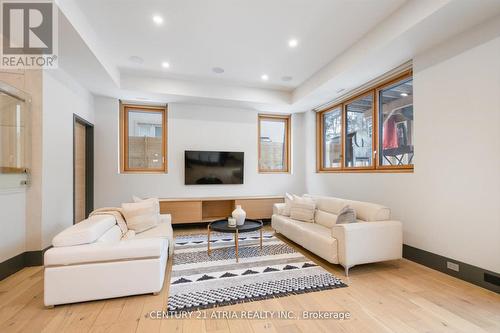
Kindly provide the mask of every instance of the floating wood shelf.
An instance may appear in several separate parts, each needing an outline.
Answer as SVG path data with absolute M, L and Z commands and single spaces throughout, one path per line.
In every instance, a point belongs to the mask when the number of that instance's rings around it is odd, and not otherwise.
M 160 199 L 160 212 L 163 214 L 171 214 L 173 224 L 208 222 L 229 217 L 237 205 L 241 205 L 247 214 L 247 218 L 254 219 L 264 219 L 271 218 L 272 214 L 272 208 L 274 203 L 283 203 L 285 199 L 281 196 L 260 196 L 258 197 L 216 197 L 194 198 L 170 198 Z

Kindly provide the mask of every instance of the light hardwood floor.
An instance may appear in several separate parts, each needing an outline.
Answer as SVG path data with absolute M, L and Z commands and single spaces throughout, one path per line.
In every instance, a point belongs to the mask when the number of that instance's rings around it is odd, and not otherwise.
M 157 296 L 145 295 L 59 306 L 46 310 L 43 305 L 43 267 L 26 268 L 0 282 L 0 332 L 190 332 L 239 332 L 391 332 L 461 332 L 465 333 L 480 332 L 500 332 L 500 295 L 494 293 L 406 260 L 368 265 L 353 268 L 348 279 L 344 277 L 340 266 L 330 265 L 298 247 L 300 251 L 348 283 L 350 287 L 228 306 L 216 310 L 247 311 L 293 311 L 297 313 L 304 311 L 350 311 L 351 319 L 342 321 L 334 320 L 290 320 L 274 319 L 250 320 L 238 319 L 186 320 L 176 319 L 154 320 L 146 317 L 150 311 L 164 309 L 167 301 L 169 282 L 168 273 L 162 292 Z M 199 233 L 205 229 L 182 229 L 174 233 Z

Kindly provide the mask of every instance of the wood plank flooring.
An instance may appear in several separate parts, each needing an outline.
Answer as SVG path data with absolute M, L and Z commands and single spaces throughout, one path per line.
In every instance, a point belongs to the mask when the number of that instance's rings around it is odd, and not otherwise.
M 303 311 L 348 311 L 352 317 L 347 320 L 304 320 L 268 318 L 264 319 L 208 319 L 214 310 L 206 310 L 207 319 L 149 319 L 148 312 L 165 309 L 168 294 L 169 278 L 168 273 L 162 292 L 157 296 L 145 295 L 59 306 L 47 310 L 43 305 L 43 267 L 32 267 L 26 268 L 0 282 L 0 332 L 187 332 L 191 333 L 202 332 L 271 332 L 275 333 L 316 332 L 445 332 L 462 333 L 483 332 L 500 333 L 500 295 L 406 260 L 358 266 L 352 269 L 349 278 L 345 278 L 341 267 L 327 263 L 285 239 L 284 240 L 349 284 L 348 288 L 337 289 L 234 305 L 215 309 L 233 311 L 293 311 L 297 316 Z M 204 232 L 205 228 L 177 229 L 176 234 L 198 233 Z M 168 271 L 172 265 L 169 259 Z

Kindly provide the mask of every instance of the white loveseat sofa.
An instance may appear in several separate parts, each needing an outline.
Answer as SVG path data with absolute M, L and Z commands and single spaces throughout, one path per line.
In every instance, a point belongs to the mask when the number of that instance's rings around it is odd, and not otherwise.
M 356 211 L 357 222 L 346 224 L 334 224 L 330 227 L 317 223 L 302 222 L 283 215 L 285 204 L 275 204 L 273 209 L 272 226 L 277 232 L 331 263 L 343 265 L 347 277 L 350 268 L 356 265 L 402 258 L 402 225 L 400 221 L 391 220 L 389 208 L 376 204 L 365 202 L 347 200 L 330 197 L 305 195 L 313 199 L 316 205 L 316 216 L 319 210 L 336 215 L 341 208 L 347 204 Z
M 149 293 L 159 293 L 163 285 L 167 259 L 173 250 L 172 228 L 170 215 L 161 215 L 161 222 L 153 228 L 131 236 L 131 232 L 124 237 L 114 217 L 109 215 L 96 215 L 66 229 L 53 238 L 53 247 L 46 251 L 44 255 L 44 304 L 49 307 L 60 304 L 86 301 Z

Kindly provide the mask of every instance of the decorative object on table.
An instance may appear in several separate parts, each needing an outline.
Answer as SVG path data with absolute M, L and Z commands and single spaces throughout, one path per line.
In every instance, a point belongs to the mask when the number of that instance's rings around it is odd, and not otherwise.
M 260 237 L 260 230 L 239 235 L 240 249 L 240 256 L 243 260 L 239 263 L 234 262 L 235 249 L 232 235 L 225 233 L 213 232 L 210 240 L 212 249 L 211 255 L 206 254 L 207 238 L 205 234 L 199 235 L 181 235 L 176 237 L 168 301 L 168 311 L 177 312 L 197 310 L 292 295 L 348 287 L 342 281 L 302 255 L 290 246 L 274 236 L 273 232 L 265 232 L 263 236 L 263 248 L 256 242 Z M 331 297 L 334 301 L 335 293 L 329 293 L 327 297 Z
M 236 219 L 236 224 L 239 226 L 243 225 L 245 221 L 246 216 L 246 212 L 241 208 L 241 205 L 236 205 L 236 209 L 232 211 L 232 217 Z
M 228 221 L 228 227 L 236 227 L 236 219 L 231 217 L 229 217 L 227 221 Z

